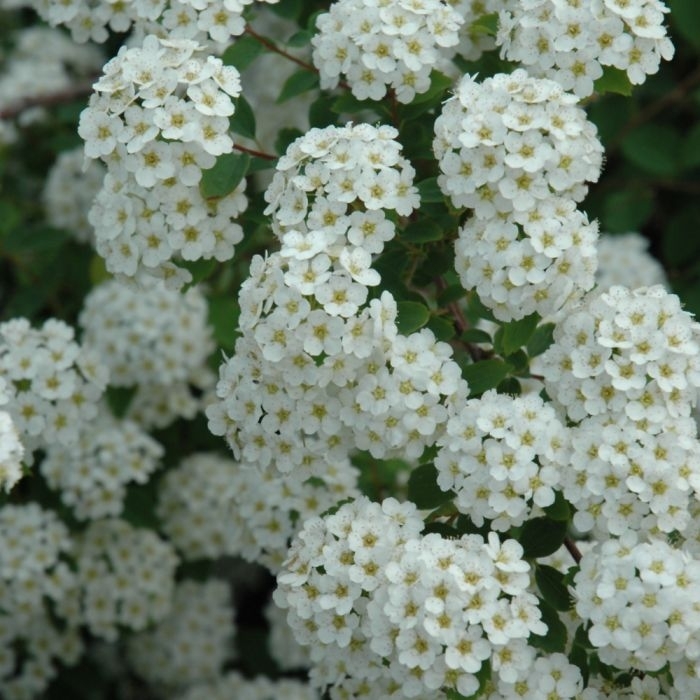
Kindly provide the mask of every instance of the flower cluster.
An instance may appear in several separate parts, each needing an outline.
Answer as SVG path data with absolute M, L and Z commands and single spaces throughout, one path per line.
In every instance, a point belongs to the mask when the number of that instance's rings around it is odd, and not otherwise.
M 198 187 L 204 170 L 213 166 L 218 155 L 232 152 L 233 142 L 229 133 L 229 118 L 234 112 L 233 98 L 240 94 L 239 72 L 212 55 L 204 56 L 202 48 L 194 40 L 162 39 L 149 34 L 140 47 L 124 48 L 104 66 L 104 74 L 94 85 L 95 91 L 80 118 L 78 132 L 85 141 L 85 157 L 104 160 L 109 170 L 88 218 L 95 228 L 97 250 L 105 259 L 109 271 L 128 277 L 144 275 L 169 279 L 174 287 L 192 279 L 189 272 L 175 266 L 171 259 L 176 255 L 185 260 L 210 259 L 225 260 L 232 257 L 234 245 L 242 239 L 242 229 L 232 221 L 247 207 L 243 181 L 233 193 L 220 199 L 205 200 Z
M 615 285 L 620 285 L 632 289 L 639 287 L 661 285 L 666 288 L 670 287 L 664 268 L 648 251 L 649 241 L 637 232 L 629 232 L 628 233 L 603 235 L 599 238 L 597 247 L 598 267 L 596 271 L 596 283 L 597 289 L 604 291 Z
M 464 19 L 449 3 L 442 0 L 400 0 L 390 3 L 380 3 L 370 0 L 340 0 L 331 4 L 329 12 L 319 15 L 316 21 L 318 32 L 312 40 L 314 65 L 319 69 L 322 88 L 333 88 L 338 85 L 341 75 L 345 76 L 354 96 L 360 99 L 382 100 L 390 87 L 399 102 L 410 103 L 417 94 L 426 92 L 430 86 L 430 71 L 449 62 L 459 42 L 459 31 Z
M 297 680 L 283 678 L 275 681 L 265 677 L 258 677 L 254 679 L 247 679 L 235 671 L 232 671 L 213 682 L 196 685 L 174 699 L 177 700 L 230 700 L 234 698 L 242 700 L 269 700 L 269 698 L 283 698 L 287 700 L 320 700 L 321 695 L 307 684 Z
M 469 516 L 477 526 L 483 525 L 484 519 L 491 520 L 490 527 L 501 532 L 520 525 L 537 511 L 553 503 L 560 479 L 560 471 L 568 465 L 568 433 L 557 418 L 554 409 L 534 394 L 514 398 L 488 391 L 481 398 L 469 400 L 448 420 L 444 436 L 438 440 L 439 450 L 435 463 L 438 473 L 438 484 L 445 491 L 454 490 L 458 509 Z
M 44 2 L 40 0 L 29 0 L 29 4 L 52 26 L 64 25 L 68 28 L 74 41 L 81 43 L 89 41 L 103 44 L 109 37 L 111 32 L 128 32 L 133 29 L 136 34 L 151 31 L 167 32 L 168 36 L 179 39 L 185 38 L 204 44 L 213 43 L 223 45 L 232 38 L 243 33 L 245 29 L 244 10 L 256 0 L 229 0 L 223 4 L 207 0 L 158 0 L 122 3 L 102 2 L 98 0 L 69 0 L 65 2 Z M 265 3 L 274 4 L 280 0 L 258 0 Z
M 326 517 L 308 519 L 292 546 L 273 598 L 280 607 L 289 608 L 288 621 L 300 643 L 312 646 L 312 682 L 318 686 L 343 686 L 346 673 L 353 683 L 363 680 L 372 683 L 391 681 L 404 696 L 412 697 L 447 687 L 467 696 L 479 689 L 477 674 L 485 662 L 490 662 L 495 676 L 510 684 L 528 675 L 536 653 L 525 641 L 532 634 L 545 634 L 548 628 L 541 620 L 536 596 L 527 591 L 530 581 L 529 564 L 522 559 L 523 548 L 513 540 L 500 541 L 493 532 L 486 543 L 480 535 L 465 535 L 458 539 L 443 539 L 439 534 L 420 535 L 424 523 L 411 503 L 401 504 L 391 497 L 380 504 L 361 498 Z
M 233 639 L 235 634 L 234 613 L 231 601 L 231 590 L 227 584 L 217 579 L 210 579 L 205 582 L 183 581 L 175 587 L 171 612 L 152 629 L 134 635 L 128 642 L 128 658 L 136 673 L 153 686 L 167 692 L 166 697 L 173 697 L 177 690 L 192 684 L 205 682 L 218 678 L 226 661 L 230 660 L 233 654 Z
M 264 610 L 265 617 L 269 627 L 268 648 L 270 655 L 281 670 L 286 671 L 309 668 L 312 664 L 310 656 L 310 649 L 299 644 L 294 636 L 293 630 L 287 624 L 285 611 L 279 607 L 271 600 Z
M 159 495 L 158 512 L 166 532 L 185 559 L 212 558 L 228 555 L 238 555 L 247 560 L 260 563 L 274 571 L 278 571 L 285 556 L 289 540 L 307 518 L 319 515 L 341 500 L 359 495 L 356 486 L 358 474 L 347 458 L 337 461 L 307 453 L 292 475 L 281 476 L 272 463 L 263 469 L 252 463 L 238 464 L 213 454 L 196 454 L 183 461 L 178 468 L 169 472 L 164 478 Z
M 111 518 L 92 522 L 80 536 L 76 545 L 77 575 L 79 585 L 78 618 L 95 635 L 111 641 L 118 638 L 118 627 L 141 631 L 148 625 L 164 618 L 170 610 L 174 586 L 174 573 L 178 560 L 171 546 L 149 530 L 134 528 L 124 520 Z
M 22 475 L 22 460 L 24 456 L 24 447 L 20 439 L 12 417 L 6 410 L 0 410 L 0 486 L 9 492 Z M 0 407 L 10 401 L 5 388 L 5 380 L 0 376 Z
M 603 662 L 622 668 L 634 668 L 644 672 L 656 672 L 669 664 L 674 698 L 695 697 L 700 691 L 698 675 L 698 644 L 700 640 L 700 620 L 697 602 L 700 595 L 700 566 L 698 560 L 660 540 L 638 543 L 632 532 L 621 539 L 613 539 L 598 545 L 581 557 L 580 568 L 574 579 L 577 612 L 589 624 L 588 636 Z
M 87 170 L 83 170 L 84 156 L 82 147 L 72 150 L 64 151 L 59 154 L 47 177 L 42 197 L 47 220 L 52 226 L 67 231 L 79 242 L 94 244 L 94 231 L 87 218 L 87 214 L 95 197 L 101 188 L 106 171 L 102 163 L 92 162 Z
M 18 318 L 0 324 L 0 378 L 4 380 L 5 394 L 9 401 L 5 406 L 12 418 L 26 450 L 25 461 L 31 462 L 33 450 L 57 444 L 68 445 L 76 442 L 81 424 L 94 418 L 98 412 L 98 403 L 107 384 L 108 370 L 101 362 L 98 353 L 80 345 L 75 341 L 73 328 L 60 321 L 52 319 L 46 321 L 40 329 L 33 329 L 26 319 Z
M 658 72 L 660 59 L 669 60 L 673 57 L 674 49 L 663 25 L 663 18 L 668 9 L 661 0 L 588 0 L 584 2 L 562 2 L 558 0 L 530 0 L 522 3 L 512 3 L 500 12 L 497 44 L 501 46 L 501 56 L 525 66 L 533 75 L 554 79 L 564 88 L 584 98 L 594 92 L 594 81 L 603 75 L 603 66 L 609 66 L 625 71 L 631 83 L 640 84 L 646 80 L 646 76 Z
M 543 315 L 553 315 L 564 303 L 594 286 L 596 228 L 575 205 L 586 195 L 586 182 L 598 180 L 602 161 L 602 147 L 575 96 L 564 92 L 555 81 L 531 78 L 521 69 L 509 74 L 499 74 L 480 83 L 468 75 L 460 81 L 454 97 L 446 102 L 436 122 L 433 148 L 440 165 L 439 185 L 455 206 L 471 208 L 473 216 L 459 231 L 455 264 L 466 289 L 478 288 L 480 297 L 501 321 L 521 318 L 535 311 Z
M 158 466 L 164 451 L 162 446 L 141 429 L 137 424 L 127 420 L 118 422 L 104 410 L 99 418 L 80 431 L 77 443 L 69 446 L 49 446 L 45 457 L 40 466 L 40 470 L 49 485 L 60 492 L 62 501 L 71 508 L 75 516 L 80 519 L 94 519 L 121 514 L 128 483 L 145 483 Z
M 579 308 L 572 309 L 555 330 L 554 344 L 531 364 L 534 372 L 542 373 L 548 394 L 577 425 L 572 430 L 572 468 L 562 475 L 563 494 L 578 510 L 573 520 L 578 528 L 619 535 L 626 529 L 667 532 L 684 530 L 689 520 L 689 504 L 700 486 L 700 473 L 697 466 L 700 448 L 693 419 L 689 416 L 700 386 L 699 359 L 700 324 L 681 308 L 679 299 L 658 286 L 631 291 L 615 285 L 606 292 L 590 295 Z
M 62 616 L 75 581 L 66 558 L 71 553 L 72 543 L 67 529 L 54 514 L 41 508 L 38 504 L 31 503 L 24 505 L 4 505 L 0 512 L 0 599 L 2 603 L 0 611 L 0 685 L 3 697 L 9 700 L 22 700 L 32 697 L 39 697 L 56 673 L 55 660 L 70 665 L 76 662 L 82 650 L 80 640 L 74 625 L 65 625 L 59 630 L 50 622 L 50 610 Z
M 199 288 L 192 287 L 182 294 L 157 283 L 137 290 L 113 280 L 95 286 L 85 299 L 79 321 L 84 331 L 83 342 L 85 346 L 96 349 L 110 371 L 110 384 L 119 387 L 137 387 L 129 408 L 129 415 L 143 425 L 165 427 L 178 417 L 192 418 L 200 408 L 200 401 L 194 397 L 190 386 L 202 391 L 213 385 L 215 379 L 205 363 L 214 348 L 211 328 L 208 324 L 208 309 L 205 296 Z

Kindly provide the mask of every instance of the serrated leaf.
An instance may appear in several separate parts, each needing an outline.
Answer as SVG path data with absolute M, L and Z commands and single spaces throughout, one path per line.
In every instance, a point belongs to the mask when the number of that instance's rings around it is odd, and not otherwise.
M 553 341 L 553 332 L 555 327 L 555 323 L 545 323 L 538 326 L 530 338 L 527 342 L 527 351 L 530 358 L 535 357 L 543 353 L 549 348 Z
M 571 516 L 571 508 L 568 502 L 564 497 L 561 491 L 555 491 L 555 501 L 550 505 L 544 508 L 546 515 L 553 520 L 559 521 L 568 522 Z
M 462 374 L 468 383 L 470 392 L 470 397 L 478 396 L 490 389 L 495 389 L 500 383 L 508 375 L 512 368 L 509 364 L 498 358 L 493 358 L 474 363 L 463 368 Z
M 497 322 L 491 310 L 483 304 L 476 292 L 472 290 L 469 294 L 468 299 L 469 312 L 480 318 L 494 322 Z
M 533 334 L 541 317 L 536 312 L 527 316 L 522 319 L 513 321 L 503 324 L 502 328 L 503 332 L 501 340 L 501 352 L 505 355 L 510 355 L 527 343 Z
M 440 189 L 437 182 L 437 177 L 432 177 L 422 181 L 416 185 L 420 195 L 421 204 L 444 202 L 445 200 L 445 196 Z
M 396 323 L 399 331 L 406 336 L 426 325 L 430 317 L 430 310 L 423 304 L 411 301 L 400 301 L 397 303 L 398 313 Z
M 546 517 L 539 517 L 527 521 L 523 526 L 518 540 L 524 550 L 523 557 L 532 558 L 544 557 L 554 553 L 560 548 L 565 538 L 567 530 L 567 523 L 562 521 L 556 521 Z
M 546 565 L 538 564 L 535 569 L 535 580 L 545 600 L 553 607 L 557 610 L 562 611 L 570 610 L 573 606 L 573 599 L 564 581 L 564 574 L 553 567 Z
M 407 489 L 408 498 L 421 510 L 434 509 L 453 499 L 455 495 L 453 491 L 444 491 L 438 486 L 437 479 L 438 473 L 436 467 L 432 464 L 425 464 L 418 467 L 411 472 L 408 482 Z
M 236 67 L 240 72 L 248 66 L 265 50 L 262 44 L 251 36 L 245 35 L 239 38 L 225 50 L 221 57 L 223 64 Z
M 599 94 L 614 93 L 626 96 L 631 96 L 633 87 L 625 71 L 609 66 L 603 66 L 603 75 L 594 81 L 594 91 Z
M 254 113 L 250 105 L 242 94 L 235 100 L 235 109 L 234 113 L 229 120 L 230 128 L 233 132 L 241 135 L 247 138 L 255 139 L 256 123 Z
M 309 70 L 304 69 L 294 72 L 285 82 L 277 101 L 278 105 L 300 94 L 315 89 L 319 87 L 319 78 L 318 74 Z
M 215 164 L 212 168 L 203 171 L 200 183 L 200 192 L 205 199 L 224 197 L 234 191 L 246 174 L 250 161 L 250 156 L 245 153 L 230 153 L 219 156 Z
M 409 224 L 400 235 L 403 240 L 415 243 L 423 243 L 441 240 L 444 238 L 445 232 L 435 221 L 428 219 L 420 219 Z
M 647 172 L 657 176 L 670 177 L 678 173 L 680 164 L 680 158 L 682 141 L 679 132 L 669 126 L 646 124 L 635 129 L 624 137 L 621 144 L 621 149 L 628 161 Z
M 566 649 L 567 635 L 567 630 L 558 613 L 551 605 L 541 598 L 537 597 L 541 614 L 542 620 L 547 626 L 549 631 L 543 636 L 531 634 L 528 640 L 529 644 L 549 653 L 564 653 Z

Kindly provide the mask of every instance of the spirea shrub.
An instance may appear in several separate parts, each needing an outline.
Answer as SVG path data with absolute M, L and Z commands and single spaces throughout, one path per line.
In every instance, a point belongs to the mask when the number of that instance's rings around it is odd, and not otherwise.
M 696 52 L 669 37 L 697 40 L 700 4 L 673 0 L 672 31 L 664 25 L 669 8 L 659 0 L 268 0 L 119 2 L 6 0 L 0 12 L 3 75 L 0 84 L 0 698 L 11 700 L 231 700 L 398 700 L 689 699 L 700 695 L 700 449 L 696 421 L 700 376 L 695 202 L 688 202 L 700 164 L 694 102 Z

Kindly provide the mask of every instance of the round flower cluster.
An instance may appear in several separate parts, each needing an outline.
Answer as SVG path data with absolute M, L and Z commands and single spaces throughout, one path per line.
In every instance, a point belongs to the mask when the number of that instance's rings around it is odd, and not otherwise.
M 40 469 L 49 486 L 59 491 L 62 500 L 79 519 L 94 519 L 121 514 L 128 483 L 145 483 L 158 466 L 165 450 L 136 424 L 130 421 L 116 421 L 105 410 L 100 417 L 80 431 L 77 444 L 69 446 L 49 446 Z
M 194 686 L 181 695 L 176 696 L 175 700 L 230 700 L 234 698 L 238 700 L 268 700 L 272 698 L 283 698 L 287 700 L 320 700 L 321 695 L 307 684 L 297 680 L 283 678 L 275 681 L 265 677 L 260 677 L 248 680 L 234 670 L 217 680 L 212 682 Z
M 359 495 L 356 488 L 357 472 L 347 459 L 337 462 L 309 456 L 298 468 L 294 478 L 281 477 L 272 464 L 261 470 L 250 464 L 239 464 L 214 454 L 203 453 L 190 456 L 176 469 L 168 472 L 161 483 L 157 510 L 164 531 L 186 560 L 236 555 L 262 564 L 274 571 L 278 570 L 286 554 L 288 542 L 306 518 L 320 514 L 342 499 Z M 302 474 L 307 469 L 306 481 Z
M 450 3 L 442 0 L 399 0 L 389 3 L 381 3 L 371 0 L 340 0 L 331 4 L 329 12 L 319 15 L 316 21 L 318 31 L 312 39 L 314 65 L 319 69 L 321 88 L 332 89 L 339 84 L 341 75 L 345 76 L 353 95 L 359 99 L 381 100 L 390 87 L 399 102 L 410 103 L 417 94 L 426 92 L 430 86 L 430 71 L 449 63 L 459 42 L 459 31 L 464 19 Z
M 378 504 L 363 497 L 323 518 L 310 518 L 292 543 L 285 567 L 278 577 L 274 600 L 280 607 L 289 608 L 288 621 L 300 643 L 311 646 L 312 659 L 317 663 L 310 675 L 315 686 L 343 685 L 344 677 L 370 683 L 390 679 L 408 698 L 446 687 L 469 697 L 480 687 L 476 674 L 488 660 L 496 677 L 511 683 L 528 674 L 537 652 L 526 643 L 531 634 L 545 635 L 548 627 L 541 621 L 537 598 L 526 590 L 530 583 L 529 564 L 522 559 L 523 549 L 514 539 L 501 542 L 493 532 L 486 543 L 480 535 L 465 535 L 458 539 L 444 539 L 436 533 L 420 536 L 424 524 L 412 503 L 401 504 L 391 497 Z
M 700 594 L 700 566 L 698 560 L 660 540 L 638 543 L 631 532 L 621 539 L 613 539 L 598 545 L 582 556 L 579 572 L 575 575 L 573 588 L 576 599 L 576 611 L 589 624 L 588 637 L 603 662 L 621 668 L 634 668 L 644 672 L 657 672 L 670 662 L 669 671 L 673 679 L 674 695 L 679 698 L 695 697 L 700 691 L 698 648 L 700 640 L 700 618 L 698 614 L 698 602 Z
M 547 392 L 577 425 L 571 428 L 571 468 L 561 474 L 564 496 L 577 508 L 573 523 L 578 529 L 618 535 L 629 529 L 650 532 L 682 532 L 690 522 L 689 506 L 700 491 L 700 444 L 696 438 L 696 426 L 690 415 L 700 385 L 699 360 L 700 325 L 682 310 L 678 298 L 658 286 L 630 291 L 623 287 L 611 287 L 608 292 L 590 295 L 578 309 L 573 309 L 555 330 L 554 344 L 532 363 L 532 371 L 543 375 Z
M 663 16 L 669 10 L 661 0 L 589 0 L 575 3 L 558 0 L 530 0 L 525 3 L 510 3 L 499 15 L 499 27 L 496 41 L 501 47 L 501 56 L 524 66 L 534 75 L 550 78 L 581 97 L 586 97 L 593 93 L 595 80 L 603 75 L 603 65 L 626 71 L 630 83 L 641 84 L 646 80 L 646 76 L 658 72 L 660 59 L 671 60 L 675 50 L 663 24 Z
M 79 538 L 76 549 L 77 569 L 76 575 L 79 585 L 79 618 L 94 635 L 114 642 L 118 636 L 118 628 L 140 630 L 164 618 L 170 610 L 174 586 L 174 573 L 178 560 L 171 546 L 151 531 L 132 527 L 124 520 L 111 518 L 92 522 Z
M 106 171 L 102 164 L 93 162 L 87 170 L 83 170 L 84 156 L 82 147 L 59 154 L 47 177 L 42 197 L 47 220 L 54 227 L 65 230 L 80 242 L 94 244 L 94 231 L 87 218 L 87 213 L 102 185 Z
M 202 391 L 213 385 L 214 378 L 206 363 L 214 347 L 211 328 L 208 324 L 208 308 L 205 296 L 199 288 L 192 287 L 182 294 L 157 282 L 139 290 L 111 280 L 94 287 L 86 297 L 79 321 L 84 331 L 83 341 L 86 347 L 95 348 L 110 369 L 110 384 L 121 387 L 137 387 L 136 392 L 129 406 L 128 415 L 146 426 L 166 427 L 178 416 L 192 418 L 201 406 L 201 401 L 194 397 L 190 386 Z
M 0 511 L 0 651 L 0 686 L 3 698 L 18 700 L 40 696 L 56 673 L 55 661 L 73 665 L 78 659 L 83 648 L 74 625 L 63 626 L 60 632 L 51 620 L 50 611 L 65 618 L 66 604 L 75 581 L 67 560 L 73 546 L 67 528 L 52 512 L 44 510 L 35 502 L 23 505 L 5 504 Z
M 556 416 L 554 409 L 535 394 L 514 398 L 488 390 L 481 398 L 468 400 L 461 409 L 449 418 L 444 436 L 437 441 L 440 448 L 435 461 L 440 489 L 455 491 L 457 508 L 468 515 L 477 526 L 483 525 L 484 519 L 490 520 L 491 529 L 506 531 L 511 527 L 520 525 L 538 509 L 553 504 L 563 468 L 568 468 L 568 433 Z
M 30 4 L 44 20 L 53 26 L 64 25 L 70 30 L 73 40 L 79 43 L 90 41 L 97 43 L 105 43 L 112 32 L 125 33 L 133 29 L 135 33 L 158 30 L 167 32 L 170 37 L 191 39 L 205 45 L 214 42 L 220 45 L 245 32 L 244 10 L 255 0 L 228 0 L 224 3 L 217 3 L 210 0 L 154 0 L 149 2 L 105 3 L 94 0 L 70 0 L 66 2 L 45 2 L 41 0 L 31 0 L 25 4 Z M 280 0 L 258 0 L 274 5 Z
M 394 226 L 382 208 L 392 209 L 401 215 L 409 214 L 418 198 L 412 183 L 413 170 L 401 156 L 394 128 L 362 126 L 314 130 L 291 145 L 266 194 L 274 229 L 283 241 L 281 250 L 264 259 L 256 256 L 239 294 L 241 336 L 237 341 L 235 355 L 220 368 L 219 401 L 207 410 L 211 432 L 226 436 L 237 458 L 263 469 L 272 463 L 280 473 L 290 473 L 312 455 L 334 460 L 345 459 L 352 448 L 368 450 L 378 459 L 396 449 L 409 458 L 418 458 L 448 414 L 445 405 L 453 396 L 468 394 L 459 366 L 451 359 L 452 349 L 426 329 L 407 337 L 397 334 L 397 304 L 388 291 L 365 305 L 369 287 L 379 284 L 379 274 L 371 268 L 372 258 L 394 234 Z M 303 470 L 303 480 L 315 475 Z
M 24 454 L 24 447 L 20 439 L 11 415 L 6 411 L 0 409 L 0 486 L 8 493 L 22 476 L 22 461 Z M 10 401 L 7 393 L 5 380 L 0 375 L 0 407 Z
M 591 288 L 594 284 L 596 227 L 575 206 L 587 193 L 586 181 L 597 181 L 601 167 L 603 150 L 594 128 L 572 94 L 566 94 L 556 82 L 529 77 L 522 69 L 509 74 L 498 74 L 480 84 L 467 74 L 458 85 L 455 96 L 446 102 L 435 124 L 433 148 L 440 165 L 439 186 L 455 206 L 471 208 L 472 218 L 460 229 L 456 250 L 456 266 L 465 288 L 478 288 L 481 299 L 501 321 L 521 318 L 535 311 L 543 315 L 553 315 L 565 302 Z
M 247 207 L 243 180 L 233 193 L 220 199 L 204 199 L 199 188 L 202 172 L 215 164 L 217 155 L 231 152 L 234 144 L 229 134 L 229 118 L 234 112 L 233 98 L 240 94 L 239 71 L 213 56 L 204 56 L 202 48 L 193 40 L 162 39 L 149 34 L 141 47 L 123 48 L 105 65 L 104 74 L 96 83 L 87 108 L 81 114 L 78 132 L 85 142 L 85 157 L 104 160 L 109 170 L 88 218 L 95 229 L 97 251 L 105 258 L 108 271 L 130 277 L 146 275 L 168 279 L 174 287 L 191 280 L 190 273 L 171 262 L 175 255 L 189 261 L 202 258 L 223 261 L 232 258 L 234 245 L 242 239 L 242 229 L 232 221 Z
M 130 638 L 128 644 L 128 657 L 135 672 L 153 686 L 163 691 L 165 696 L 172 698 L 176 691 L 188 685 L 212 680 L 219 677 L 224 665 L 232 657 L 235 629 L 230 587 L 221 580 L 210 579 L 205 582 L 184 581 L 176 585 L 171 612 L 152 629 L 137 634 Z
M 95 351 L 81 346 L 75 341 L 73 329 L 61 321 L 49 318 L 38 330 L 32 328 L 26 319 L 19 318 L 0 324 L 0 378 L 4 380 L 5 393 L 9 401 L 6 405 L 26 450 L 25 461 L 31 463 L 33 450 L 58 444 L 69 445 L 77 442 L 80 425 L 94 418 L 98 412 L 98 403 L 107 385 L 108 371 Z
M 604 291 L 615 285 L 619 285 L 634 289 L 639 287 L 661 285 L 666 288 L 670 286 L 663 267 L 660 262 L 648 252 L 649 240 L 634 231 L 630 233 L 601 235 L 597 245 L 598 268 L 596 272 L 596 281 L 597 289 Z

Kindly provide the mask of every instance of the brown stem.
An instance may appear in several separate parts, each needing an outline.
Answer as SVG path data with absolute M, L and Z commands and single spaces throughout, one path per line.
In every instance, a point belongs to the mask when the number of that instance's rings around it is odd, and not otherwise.
M 19 116 L 22 112 L 35 107 L 48 107 L 69 102 L 78 98 L 85 97 L 91 94 L 93 90 L 93 85 L 95 78 L 82 82 L 55 92 L 49 93 L 42 95 L 26 98 L 13 105 L 8 106 L 0 110 L 0 119 L 12 120 Z
M 279 48 L 276 44 L 265 37 L 259 34 L 249 25 L 247 25 L 245 31 L 249 35 L 269 50 L 278 54 L 295 63 L 310 72 L 319 73 L 315 66 L 306 62 Z
M 580 551 L 576 545 L 573 540 L 568 537 L 564 539 L 564 544 L 567 549 L 577 564 L 581 562 L 582 555 Z
M 272 161 L 277 160 L 277 156 L 243 146 L 239 144 L 234 144 L 234 149 L 263 159 Z

